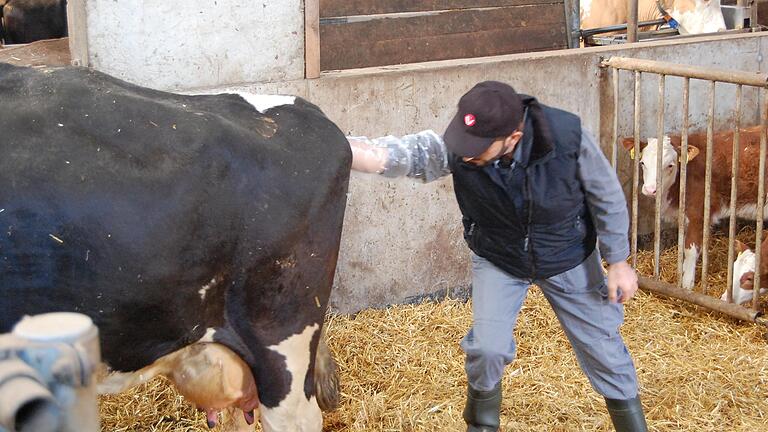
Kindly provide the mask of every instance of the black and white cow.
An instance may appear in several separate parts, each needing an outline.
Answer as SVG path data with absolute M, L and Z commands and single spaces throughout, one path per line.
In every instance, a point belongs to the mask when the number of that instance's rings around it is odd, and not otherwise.
M 22 44 L 45 39 L 53 39 L 68 36 L 67 25 L 66 0 L 0 0 L 0 39 L 4 40 L 4 44 Z
M 284 96 L 261 97 L 251 94 L 179 95 L 142 88 L 85 68 L 29 69 L 0 63 L 0 96 L 4 109 L 0 122 L 0 331 L 7 332 L 23 315 L 59 311 L 75 311 L 89 315 L 99 327 L 104 361 L 118 374 L 107 379 L 106 389 L 120 390 L 158 373 L 168 375 L 215 422 L 215 411 L 229 405 L 244 410 L 247 422 L 253 422 L 253 409 L 259 405 L 264 430 L 320 431 L 322 422 L 319 405 L 330 405 L 337 396 L 335 367 L 322 341 L 321 331 L 337 260 L 352 155 L 344 135 L 317 107 L 299 98 Z M 225 369 L 224 373 L 204 369 L 206 365 Z M 316 388 L 331 391 L 316 396 Z

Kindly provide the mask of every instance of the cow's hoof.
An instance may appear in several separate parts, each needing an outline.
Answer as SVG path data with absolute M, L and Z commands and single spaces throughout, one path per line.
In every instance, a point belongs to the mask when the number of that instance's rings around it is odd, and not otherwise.
M 339 381 L 336 362 L 335 362 L 325 341 L 325 336 L 324 332 L 321 336 L 318 346 L 315 363 L 315 382 L 317 402 L 322 411 L 331 411 L 339 407 Z

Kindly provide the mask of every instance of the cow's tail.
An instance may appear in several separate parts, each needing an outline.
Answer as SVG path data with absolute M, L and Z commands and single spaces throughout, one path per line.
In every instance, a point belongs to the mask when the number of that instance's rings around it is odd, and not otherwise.
M 326 336 L 324 329 L 318 345 L 315 362 L 315 386 L 317 402 L 322 411 L 332 411 L 338 407 L 340 390 L 337 366 L 325 341 Z
M 119 372 L 111 373 L 105 376 L 98 383 L 98 394 L 117 394 L 139 385 L 143 384 L 150 381 L 160 375 L 165 375 L 171 372 L 168 367 L 168 363 L 161 362 L 157 362 L 138 371 L 125 373 Z

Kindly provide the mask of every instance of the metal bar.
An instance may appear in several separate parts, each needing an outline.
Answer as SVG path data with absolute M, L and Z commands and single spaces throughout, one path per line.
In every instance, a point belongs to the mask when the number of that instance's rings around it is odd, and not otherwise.
M 664 104 L 665 88 L 665 75 L 661 74 L 659 76 L 658 112 L 657 121 L 658 129 L 657 134 L 658 142 L 657 140 L 656 177 L 655 212 L 654 217 L 654 270 L 653 274 L 654 278 L 658 279 L 660 274 L 660 257 L 661 235 L 661 225 L 662 185 L 663 169 L 662 165 L 664 129 L 664 114 L 665 108 Z
M 713 297 L 685 289 L 678 288 L 668 283 L 643 276 L 638 276 L 638 284 L 641 289 L 657 294 L 690 302 L 741 320 L 753 322 L 768 326 L 768 322 L 760 317 L 760 313 L 754 310 L 746 308 L 737 304 L 723 302 L 718 298 Z
M 729 303 L 733 302 L 732 291 L 733 293 L 733 269 L 735 257 L 734 242 L 736 234 L 736 218 L 737 182 L 739 170 L 740 146 L 740 131 L 742 104 L 742 86 L 738 84 L 736 92 L 736 110 L 735 127 L 732 145 L 732 164 L 731 177 L 730 209 L 727 272 L 726 286 L 727 300 Z
M 701 290 L 705 296 L 708 292 L 708 273 L 709 251 L 711 208 L 711 193 L 712 171 L 713 146 L 714 128 L 715 102 L 715 81 L 710 81 L 709 92 L 709 107 L 707 131 L 705 182 L 704 206 L 702 246 L 702 259 Z
M 580 44 L 580 0 L 565 0 L 564 4 L 566 25 L 567 29 L 566 34 L 567 43 L 569 48 L 579 48 Z
M 611 166 L 616 170 L 617 160 L 618 130 L 619 102 L 619 69 L 612 69 L 613 89 L 613 127 L 611 153 Z
M 601 62 L 601 66 L 606 67 L 612 67 L 620 69 L 655 73 L 713 81 L 736 84 L 741 84 L 760 87 L 768 87 L 768 74 L 733 70 L 715 69 L 710 68 L 704 69 L 698 67 L 658 61 L 620 57 L 612 57 Z
M 680 182 L 679 195 L 678 224 L 678 246 L 677 269 L 677 275 L 678 287 L 682 288 L 682 279 L 683 269 L 685 230 L 686 218 L 685 214 L 686 204 L 686 188 L 687 174 L 688 152 L 689 103 L 690 78 L 684 78 L 683 87 L 683 120 L 681 140 L 681 165 L 679 181 Z
M 759 28 L 758 8 L 758 4 L 757 0 L 750 0 L 749 4 L 750 6 L 750 28 Z
M 638 22 L 638 0 L 625 0 L 628 1 L 627 28 L 627 41 L 631 43 L 632 42 L 637 42 Z
M 640 131 L 640 88 L 641 72 L 635 71 L 634 78 L 634 126 L 633 131 L 634 138 L 633 179 L 632 202 L 632 230 L 631 247 L 632 263 L 633 267 L 637 267 L 637 249 L 638 217 L 638 200 L 639 178 L 639 170 L 640 148 L 639 143 L 640 139 L 639 135 Z
M 755 257 L 754 289 L 753 296 L 753 307 L 757 308 L 759 292 L 761 287 L 761 264 L 763 220 L 764 216 L 765 192 L 765 175 L 766 143 L 767 139 L 766 134 L 766 127 L 768 127 L 768 91 L 762 90 L 763 102 L 761 108 L 761 118 L 760 155 L 758 180 L 758 192 L 756 214 L 756 234 Z
M 751 28 L 726 30 L 714 33 L 704 33 L 680 35 L 676 29 L 663 28 L 663 29 L 645 32 L 642 31 L 638 33 L 638 40 L 642 42 L 669 38 L 674 36 L 674 40 L 697 38 L 708 35 L 713 35 L 721 36 L 739 34 L 752 32 Z M 612 36 L 589 36 L 589 39 L 596 43 L 592 44 L 601 46 L 614 44 L 625 43 L 626 35 L 621 34 Z
M 582 37 L 587 37 L 599 34 L 606 33 L 621 31 L 627 30 L 628 26 L 627 24 L 618 24 L 614 25 L 589 29 L 585 29 L 578 31 Z M 666 20 L 661 19 L 638 22 L 638 27 L 646 27 L 665 24 Z M 651 33 L 649 32 L 641 32 L 644 33 Z

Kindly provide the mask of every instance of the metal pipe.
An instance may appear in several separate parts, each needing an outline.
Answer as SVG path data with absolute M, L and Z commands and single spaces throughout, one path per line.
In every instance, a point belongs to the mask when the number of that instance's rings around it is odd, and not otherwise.
M 584 29 L 579 31 L 579 34 L 584 38 L 599 34 L 606 33 L 616 32 L 620 31 L 624 31 L 628 29 L 628 24 L 618 24 L 614 25 L 589 29 Z M 658 19 L 646 21 L 638 22 L 638 27 L 645 27 L 662 25 L 666 23 L 666 21 L 662 19 Z M 652 33 L 650 32 L 639 32 L 642 33 Z
M 566 25 L 567 27 L 566 37 L 569 48 L 579 48 L 581 36 L 580 33 L 580 0 L 565 0 L 564 4 Z
M 612 57 L 601 62 L 601 66 L 642 72 L 661 73 L 668 75 L 686 77 L 711 81 L 717 81 L 735 84 L 741 84 L 760 87 L 768 87 L 768 74 L 732 70 L 716 69 L 707 68 L 703 70 L 699 67 L 658 61 L 628 58 L 622 57 Z
M 634 78 L 634 130 L 633 134 L 634 138 L 634 151 L 632 203 L 632 230 L 631 247 L 632 263 L 633 267 L 637 267 L 637 254 L 638 212 L 639 167 L 640 151 L 639 143 L 640 139 L 639 135 L 640 131 L 640 88 L 641 72 L 635 71 Z
M 627 41 L 631 43 L 638 41 L 637 37 L 638 29 L 638 0 L 625 0 L 628 1 L 627 29 Z
M 618 131 L 619 98 L 619 69 L 612 69 L 613 89 L 613 128 L 611 152 L 611 166 L 616 170 L 617 160 Z
M 753 322 L 768 326 L 768 322 L 760 317 L 760 313 L 754 310 L 746 308 L 737 304 L 724 302 L 716 298 L 689 290 L 676 287 L 668 283 L 643 276 L 638 276 L 638 284 L 641 289 L 657 294 L 686 301 L 727 315 L 741 320 Z
M 681 166 L 679 180 L 680 184 L 679 191 L 678 226 L 678 241 L 677 274 L 678 287 L 682 288 L 682 280 L 684 252 L 685 228 L 686 218 L 685 214 L 686 204 L 686 188 L 687 174 L 688 152 L 689 103 L 689 97 L 690 79 L 686 77 L 683 83 L 683 120 L 681 140 Z
M 702 259 L 701 290 L 705 296 L 708 292 L 708 271 L 709 251 L 711 208 L 711 193 L 712 171 L 713 146 L 714 128 L 715 102 L 715 81 L 710 81 L 709 92 L 709 107 L 707 131 L 705 180 L 703 230 L 702 243 Z
M 655 211 L 654 218 L 654 271 L 653 276 L 658 279 L 660 272 L 661 221 L 661 208 L 663 168 L 662 164 L 664 130 L 664 114 L 665 108 L 664 104 L 665 88 L 665 75 L 659 74 L 657 126 L 658 124 L 657 136 L 656 173 L 657 171 L 656 182 Z
M 755 257 L 754 289 L 753 296 L 753 308 L 757 308 L 759 292 L 761 287 L 761 264 L 763 220 L 764 216 L 765 186 L 765 170 L 766 148 L 766 127 L 768 127 L 768 91 L 763 90 L 763 102 L 761 112 L 762 119 L 761 123 L 760 148 L 760 155 L 758 180 L 758 192 L 756 214 L 756 234 Z
M 731 177 L 730 210 L 729 228 L 728 257 L 726 286 L 727 300 L 729 303 L 733 302 L 732 291 L 733 293 L 733 269 L 735 257 L 734 242 L 736 234 L 736 212 L 737 190 L 737 182 L 739 170 L 740 146 L 740 124 L 742 105 L 742 86 L 738 85 L 736 91 L 736 114 L 734 135 L 732 145 L 732 164 Z

